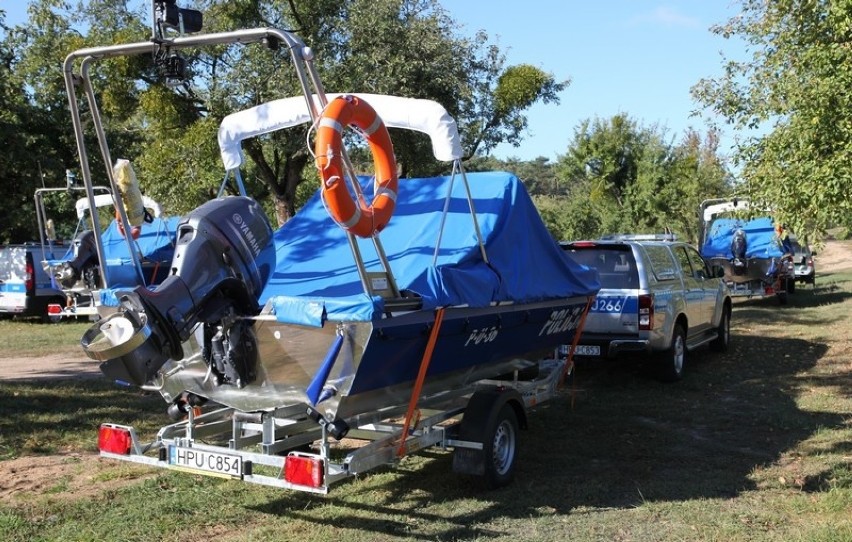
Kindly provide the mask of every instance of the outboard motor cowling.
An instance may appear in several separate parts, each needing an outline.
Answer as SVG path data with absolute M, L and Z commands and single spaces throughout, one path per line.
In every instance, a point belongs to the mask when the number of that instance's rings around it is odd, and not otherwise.
M 149 382 L 169 359 L 178 360 L 184 358 L 182 346 L 199 323 L 204 326 L 203 354 L 219 384 L 228 384 L 243 387 L 254 378 L 257 350 L 251 324 L 241 318 L 259 313 L 257 299 L 274 267 L 275 252 L 271 244 L 272 230 L 262 209 L 254 199 L 233 196 L 209 201 L 183 218 L 177 228 L 177 241 L 169 277 L 153 290 L 140 286 L 131 291 L 118 294 L 120 310 L 96 324 L 84 334 L 81 343 L 88 357 L 102 361 L 101 370 L 108 377 L 142 386 Z
M 94 232 L 90 230 L 85 230 L 76 236 L 72 243 L 74 258 L 53 267 L 51 272 L 56 280 L 65 288 L 72 288 L 84 275 L 84 270 L 93 267 L 97 266 L 97 253 Z M 90 287 L 94 287 L 96 284 L 86 284 Z
M 742 274 L 747 266 L 746 250 L 747 248 L 745 231 L 741 229 L 737 229 L 733 235 L 730 248 L 733 256 L 732 264 L 734 269 L 735 274 Z

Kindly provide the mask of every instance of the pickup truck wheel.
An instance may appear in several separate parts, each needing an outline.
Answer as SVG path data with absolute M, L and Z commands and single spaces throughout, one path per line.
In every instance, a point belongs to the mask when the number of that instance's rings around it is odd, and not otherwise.
M 686 348 L 685 344 L 685 332 L 680 324 L 676 324 L 673 331 L 672 341 L 669 349 L 663 352 L 660 362 L 661 379 L 666 382 L 676 382 L 682 378 Z
M 717 331 L 718 336 L 709 344 L 710 350 L 717 352 L 723 352 L 727 351 L 730 340 L 730 317 L 731 313 L 730 309 L 725 307 L 723 309 L 719 325 Z

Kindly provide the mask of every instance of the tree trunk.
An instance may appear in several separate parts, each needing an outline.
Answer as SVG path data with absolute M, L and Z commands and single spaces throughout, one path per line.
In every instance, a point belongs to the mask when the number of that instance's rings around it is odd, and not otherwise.
M 307 153 L 301 152 L 284 160 L 281 168 L 280 161 L 276 159 L 271 162 L 277 165 L 274 169 L 270 163 L 264 155 L 261 145 L 255 140 L 245 140 L 242 147 L 256 164 L 258 176 L 268 188 L 273 200 L 278 228 L 286 222 L 295 214 L 295 201 L 296 189 L 303 179 L 301 175 L 308 158 Z

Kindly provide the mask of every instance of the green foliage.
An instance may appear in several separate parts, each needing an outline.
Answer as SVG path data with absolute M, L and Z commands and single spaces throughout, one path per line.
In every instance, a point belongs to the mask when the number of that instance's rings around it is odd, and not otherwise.
M 572 234 L 569 238 L 592 237 L 610 233 L 651 233 L 671 230 L 692 243 L 698 243 L 698 206 L 704 199 L 724 196 L 730 189 L 727 168 L 718 155 L 718 136 L 711 130 L 703 140 L 697 132 L 688 131 L 680 144 L 674 145 L 666 140 L 664 131 L 654 127 L 646 128 L 622 113 L 608 120 L 595 119 L 582 122 L 576 130 L 567 152 L 556 165 L 557 182 L 565 187 L 570 200 L 579 202 L 572 211 L 589 213 L 595 218 L 586 220 L 566 232 Z
M 573 196 L 560 196 L 534 195 L 533 200 L 544 222 L 554 239 L 562 241 L 589 239 L 598 237 L 601 230 L 599 215 L 590 211 L 588 199 L 578 190 Z
M 721 77 L 703 80 L 693 88 L 694 96 L 739 129 L 761 128 L 763 133 L 746 139 L 738 152 L 747 189 L 754 198 L 775 208 L 778 218 L 802 233 L 821 232 L 833 225 L 848 225 L 852 219 L 852 166 L 848 159 L 852 146 L 852 51 L 849 47 L 852 30 L 849 17 L 852 1 L 819 2 L 743 0 L 740 15 L 713 29 L 719 36 L 741 38 L 749 44 L 751 57 L 745 61 L 726 60 Z

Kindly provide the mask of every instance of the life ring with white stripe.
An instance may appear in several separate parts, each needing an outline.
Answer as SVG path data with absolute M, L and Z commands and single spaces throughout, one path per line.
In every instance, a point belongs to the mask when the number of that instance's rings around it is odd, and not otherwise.
M 399 181 L 393 147 L 387 128 L 372 106 L 356 96 L 346 95 L 337 97 L 326 106 L 319 120 L 315 145 L 316 164 L 322 178 L 322 196 L 330 215 L 341 227 L 355 235 L 365 238 L 370 237 L 381 231 L 388 223 L 394 211 Z M 342 130 L 349 125 L 359 128 L 366 137 L 373 157 L 375 173 L 374 188 L 374 197 L 369 207 L 354 201 L 344 181 L 344 172 L 342 160 Z

